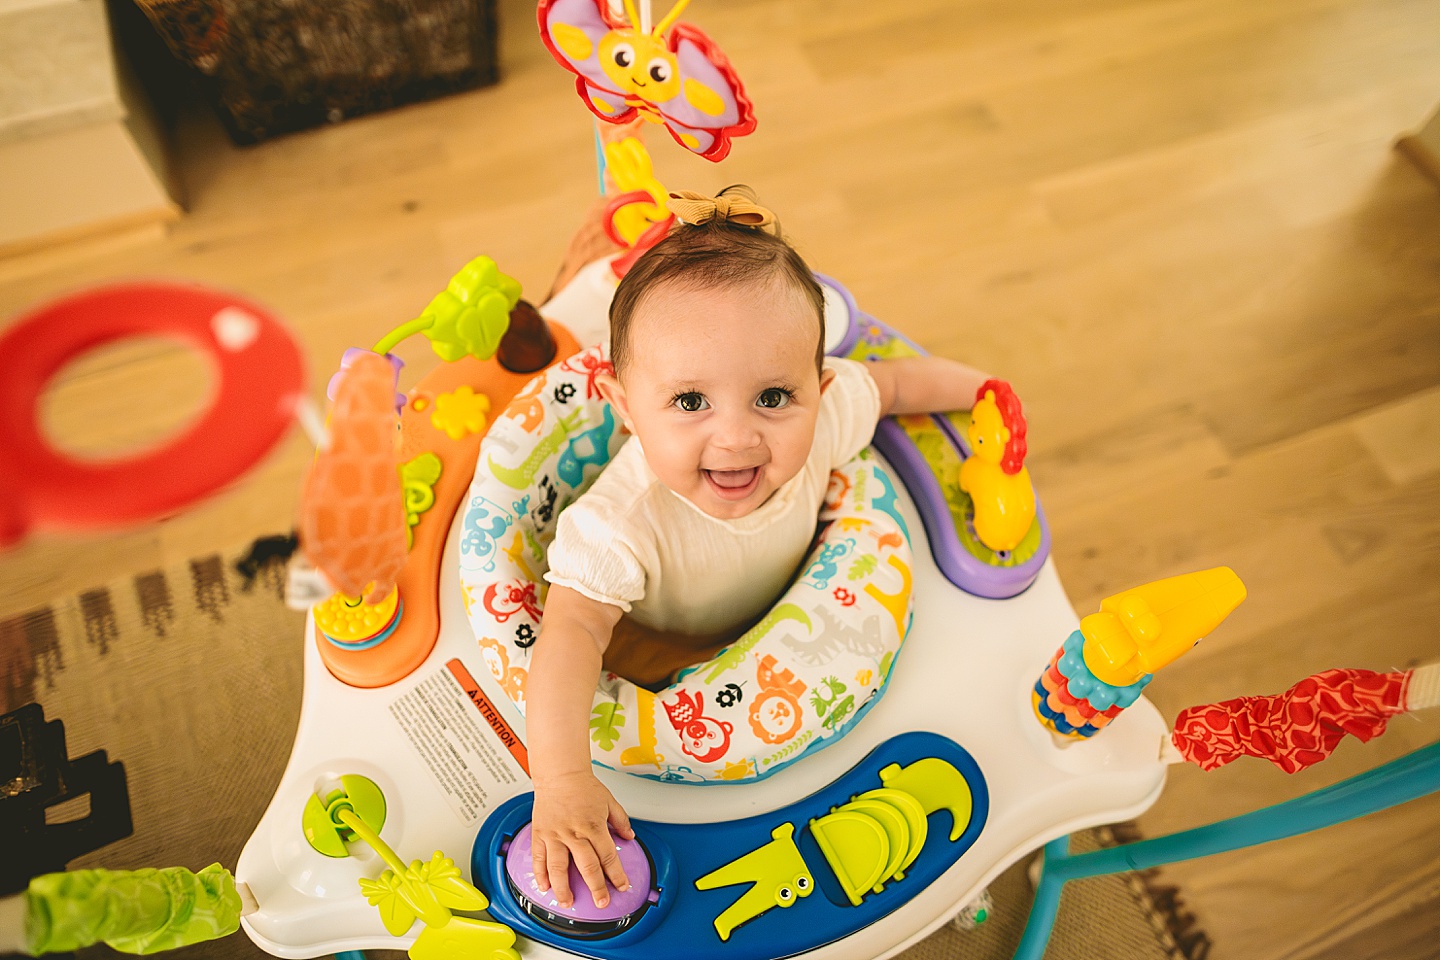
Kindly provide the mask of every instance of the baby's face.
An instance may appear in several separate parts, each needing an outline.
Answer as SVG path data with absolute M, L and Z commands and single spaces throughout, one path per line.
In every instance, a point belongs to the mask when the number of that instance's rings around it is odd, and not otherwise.
M 668 284 L 646 296 L 631 320 L 628 358 L 618 385 L 612 380 L 606 392 L 641 443 L 649 466 L 664 484 L 713 517 L 733 520 L 754 511 L 802 468 L 811 450 L 823 386 L 815 361 L 819 319 L 801 294 L 776 283 L 768 288 L 721 288 L 696 291 Z

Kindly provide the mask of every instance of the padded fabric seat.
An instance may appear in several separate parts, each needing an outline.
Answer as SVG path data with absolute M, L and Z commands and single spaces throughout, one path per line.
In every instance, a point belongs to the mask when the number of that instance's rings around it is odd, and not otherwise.
M 895 482 L 868 449 L 833 474 L 820 519 L 829 523 L 794 583 L 756 626 L 710 661 L 685 670 L 674 685 L 655 694 L 613 674 L 604 674 L 597 688 L 590 723 L 593 760 L 613 769 L 666 781 L 754 781 L 834 741 L 852 728 L 882 693 L 913 613 L 910 535 L 896 505 Z M 523 713 L 528 666 L 543 609 L 545 557 L 560 511 L 584 491 L 628 438 L 594 383 L 597 374 L 610 368 L 604 349 L 597 345 L 551 368 L 522 390 L 491 427 L 483 442 L 462 522 L 460 576 L 466 612 L 492 676 Z

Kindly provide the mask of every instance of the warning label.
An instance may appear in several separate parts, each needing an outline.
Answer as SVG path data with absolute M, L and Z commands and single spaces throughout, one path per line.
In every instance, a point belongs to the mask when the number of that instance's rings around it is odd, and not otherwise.
M 518 782 L 520 775 L 515 768 L 521 757 L 511 755 L 517 747 L 523 755 L 524 747 L 497 712 L 495 718 L 508 736 L 493 728 L 493 722 L 477 714 L 472 695 L 456 672 L 471 678 L 459 660 L 451 660 L 446 669 L 438 670 L 391 704 L 390 711 L 438 783 L 453 810 L 467 824 L 477 821 L 486 810 L 489 792 Z M 508 798 L 512 791 L 500 789 L 501 799 Z
M 457 681 L 471 702 L 489 725 L 494 733 L 507 748 L 525 773 L 529 776 L 528 759 L 528 751 L 518 736 L 482 690 L 479 685 L 459 659 L 452 659 L 445 665 Z

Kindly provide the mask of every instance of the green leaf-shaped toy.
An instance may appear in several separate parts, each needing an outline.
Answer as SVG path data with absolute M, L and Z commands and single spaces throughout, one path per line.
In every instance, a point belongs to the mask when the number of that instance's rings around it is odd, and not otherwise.
M 359 882 L 362 893 L 370 904 L 377 907 L 386 930 L 393 936 L 400 936 L 410 929 L 418 915 L 406 902 L 401 893 L 401 881 L 392 870 L 386 869 L 377 880 L 361 878 Z
M 481 256 L 471 261 L 452 278 L 446 288 L 430 302 L 421 316 L 434 320 L 423 332 L 430 339 L 434 352 L 449 363 L 470 355 L 482 360 L 492 357 L 509 325 L 509 314 L 520 298 L 521 286 L 517 281 L 501 272 L 489 257 Z
M 490 904 L 482 892 L 464 878 L 453 860 L 437 850 L 428 863 L 419 865 L 416 875 L 417 879 L 427 885 L 441 904 L 451 910 L 472 911 L 485 910 Z M 415 870 L 416 864 L 411 865 Z

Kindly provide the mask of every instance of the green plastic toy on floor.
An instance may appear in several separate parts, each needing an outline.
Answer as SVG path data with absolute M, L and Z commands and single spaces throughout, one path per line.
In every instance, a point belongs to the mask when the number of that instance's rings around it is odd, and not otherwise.
M 196 873 L 180 867 L 119 871 L 95 869 L 45 874 L 32 879 L 26 892 L 0 900 L 0 953 L 12 951 L 30 955 L 72 951 L 101 941 L 124 953 L 149 954 L 223 937 L 238 930 L 241 915 L 256 906 L 243 889 L 239 891 L 231 873 L 216 863 Z

